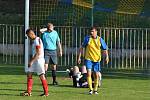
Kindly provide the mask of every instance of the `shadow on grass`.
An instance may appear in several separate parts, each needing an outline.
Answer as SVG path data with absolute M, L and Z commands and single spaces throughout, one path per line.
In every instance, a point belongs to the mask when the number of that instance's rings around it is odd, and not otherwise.
M 8 89 L 4 88 L 6 89 L 3 88 L 1 89 L 0 90 L 1 92 L 2 90 L 10 92 L 11 91 L 27 91 L 24 89 Z M 44 92 L 41 90 L 34 90 L 36 89 L 32 90 L 32 92 Z M 1 93 L 0 92 L 0 94 L 1 94 Z
M 70 95 L 76 95 L 80 94 L 78 95 L 83 94 L 87 94 L 88 96 L 88 88 L 87 91 L 84 92 L 79 90 L 79 89 L 78 87 L 76 91 L 74 90 L 73 92 L 72 89 L 70 93 L 70 90 L 64 90 L 66 89 L 59 91 L 61 90 L 49 91 L 49 93 L 56 94 L 60 94 L 65 93 L 66 95 L 66 93 Z
M 63 84 L 65 85 L 58 85 L 58 87 L 63 87 L 74 88 L 72 85 L 67 85 Z
M 2 94 L 3 96 L 6 95 L 6 96 L 22 96 L 20 94 L 23 93 L 24 91 L 27 91 L 23 89 L 0 89 L 0 91 L 8 91 L 8 93 L 3 93 L 3 92 L 0 92 L 0 97 Z M 18 91 L 18 94 L 10 94 L 10 91 Z M 40 90 L 32 90 L 32 92 L 44 92 Z M 9 93 L 9 94 L 8 94 Z
M 10 65 L 6 66 L 5 64 L 4 66 L 0 66 L 1 71 L 0 69 L 0 75 L 25 75 L 24 68 L 23 66 L 19 66 L 11 65 L 13 66 Z
M 22 84 L 27 85 L 27 83 L 19 82 L 0 82 L 0 86 L 1 84 L 5 85 L 9 85 L 18 84 Z M 33 86 L 42 86 L 42 84 L 39 80 L 39 83 L 33 83 Z
M 21 96 L 18 94 L 19 95 L 13 94 L 8 94 L 4 93 L 6 94 L 0 94 L 1 97 L 1 95 L 4 96 L 4 95 L 7 96 Z
M 136 76 L 131 76 L 123 75 L 125 76 L 112 75 L 105 75 L 107 74 L 103 75 L 103 79 L 123 79 L 136 80 L 150 80 L 150 77 Z
M 17 82 L 0 82 L 0 84 L 8 84 L 6 85 L 11 84 L 26 84 L 28 83 L 19 82 L 21 83 Z
M 23 89 L 0 89 L 2 92 L 2 90 L 9 91 L 27 91 Z M 0 92 L 0 94 L 1 94 L 1 93 Z

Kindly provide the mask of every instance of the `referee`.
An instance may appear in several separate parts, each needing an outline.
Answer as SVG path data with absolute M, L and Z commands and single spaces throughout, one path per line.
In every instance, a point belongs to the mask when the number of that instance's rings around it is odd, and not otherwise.
M 53 83 L 51 84 L 56 85 L 58 85 L 58 83 L 56 79 L 56 67 L 58 63 L 57 58 L 57 46 L 59 49 L 59 56 L 62 56 L 62 47 L 60 41 L 59 35 L 58 35 L 57 31 L 54 30 L 54 27 L 52 23 L 48 23 L 47 25 L 47 29 L 40 29 L 40 32 L 44 34 L 42 34 L 42 39 L 44 47 L 44 51 L 45 65 L 45 74 L 47 77 L 47 73 L 46 75 L 48 68 L 48 64 L 50 64 L 53 66 L 51 67 L 52 73 Z

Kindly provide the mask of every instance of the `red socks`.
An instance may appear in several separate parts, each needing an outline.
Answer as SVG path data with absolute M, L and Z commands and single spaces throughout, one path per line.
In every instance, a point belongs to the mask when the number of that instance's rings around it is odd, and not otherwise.
M 45 79 L 41 79 L 41 80 L 43 86 L 44 92 L 47 96 L 48 92 L 48 87 L 47 80 Z
M 27 92 L 30 93 L 31 93 L 32 90 L 32 86 L 33 82 L 32 78 L 29 78 L 28 76 L 27 81 Z
M 29 78 L 28 76 L 27 81 L 27 92 L 30 93 L 31 93 L 32 90 L 32 86 L 33 82 L 32 78 Z M 43 86 L 44 92 L 47 96 L 48 92 L 48 87 L 47 80 L 45 79 L 41 79 L 42 84 Z

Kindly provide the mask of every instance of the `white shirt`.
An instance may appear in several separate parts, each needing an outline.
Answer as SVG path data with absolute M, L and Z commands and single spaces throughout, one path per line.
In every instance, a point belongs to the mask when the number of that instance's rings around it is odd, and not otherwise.
M 40 49 L 40 53 L 39 58 L 44 58 L 44 50 L 42 40 L 38 37 L 36 37 L 32 44 L 32 55 L 33 57 L 36 53 L 36 48 L 38 48 Z M 41 48 L 39 48 L 39 47 L 40 47 Z

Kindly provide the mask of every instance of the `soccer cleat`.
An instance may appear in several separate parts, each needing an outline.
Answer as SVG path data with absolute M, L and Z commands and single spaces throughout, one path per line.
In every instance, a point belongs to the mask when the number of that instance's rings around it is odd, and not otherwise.
M 90 89 L 89 94 L 92 95 L 93 93 L 92 89 L 91 91 Z
M 95 93 L 96 95 L 100 93 L 96 92 L 98 91 L 94 91 L 94 95 Z
M 24 92 L 19 94 L 22 96 L 32 96 L 32 93 Z
M 42 94 L 39 96 L 46 97 L 50 95 L 48 94 L 44 94 L 46 93 Z
M 59 82 L 55 81 L 54 80 L 53 85 L 58 85 L 58 83 Z

